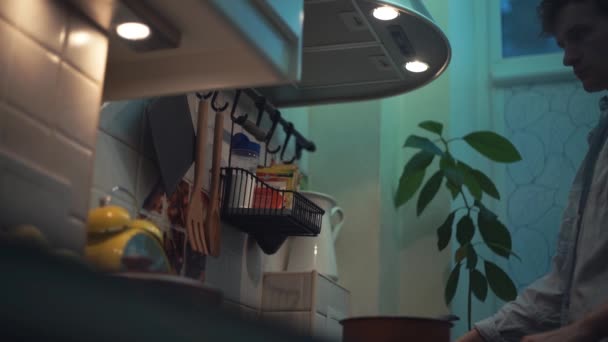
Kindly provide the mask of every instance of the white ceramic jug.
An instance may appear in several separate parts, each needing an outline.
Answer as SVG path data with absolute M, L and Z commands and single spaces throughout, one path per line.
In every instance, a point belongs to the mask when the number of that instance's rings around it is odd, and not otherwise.
M 317 270 L 320 273 L 329 277 L 336 281 L 338 280 L 338 273 L 336 261 L 334 243 L 338 236 L 343 225 L 345 217 L 342 208 L 338 207 L 336 200 L 326 194 L 314 192 L 302 191 L 300 193 L 323 209 L 325 213 L 322 218 L 322 225 L 320 234 L 315 237 L 290 237 L 287 267 L 287 271 L 294 272 Z M 335 215 L 339 215 L 339 219 L 336 223 L 332 225 L 332 219 Z

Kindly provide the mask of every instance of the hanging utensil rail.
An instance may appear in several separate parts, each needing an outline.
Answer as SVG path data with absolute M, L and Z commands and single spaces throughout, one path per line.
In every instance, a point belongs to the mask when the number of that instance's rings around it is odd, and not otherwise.
M 199 99 L 213 97 L 212 104 L 215 111 L 222 111 L 230 107 L 231 117 L 232 121 L 240 126 L 257 140 L 266 144 L 266 153 L 275 154 L 280 152 L 281 160 L 285 163 L 290 164 L 301 158 L 303 149 L 312 153 L 317 149 L 314 143 L 306 138 L 297 130 L 293 124 L 282 117 L 281 112 L 253 89 L 236 89 L 232 103 L 226 102 L 218 108 L 216 102 L 218 91 L 209 92 L 205 94 L 197 93 Z M 255 123 L 248 119 L 250 114 L 235 115 L 241 95 L 246 94 L 255 104 L 258 111 Z M 269 145 L 278 125 L 282 127 L 286 135 L 284 143 L 274 148 L 270 148 Z M 295 142 L 295 152 L 293 158 L 286 160 L 284 159 L 285 151 L 292 138 Z M 272 123 L 270 129 L 265 130 L 260 127 L 265 112 L 267 114 Z

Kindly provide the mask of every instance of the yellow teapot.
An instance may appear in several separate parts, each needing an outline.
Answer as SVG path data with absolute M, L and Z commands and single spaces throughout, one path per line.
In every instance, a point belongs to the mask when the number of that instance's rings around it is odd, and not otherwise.
M 171 267 L 163 248 L 163 235 L 160 229 L 148 220 L 138 219 L 133 219 L 126 208 L 111 204 L 111 196 L 106 196 L 100 200 L 100 206 L 89 211 L 87 223 L 87 245 L 85 251 L 85 257 L 90 264 L 101 271 L 108 272 L 139 272 L 172 273 Z M 120 187 L 113 187 L 112 192 L 120 190 L 135 198 L 130 192 Z

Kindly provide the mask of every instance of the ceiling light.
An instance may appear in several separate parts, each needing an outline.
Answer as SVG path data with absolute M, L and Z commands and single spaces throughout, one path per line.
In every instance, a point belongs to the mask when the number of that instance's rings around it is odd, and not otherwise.
M 420 73 L 425 71 L 428 70 L 429 66 L 428 64 L 417 60 L 413 60 L 415 61 L 406 62 L 405 67 L 408 71 L 416 73 Z
M 380 6 L 382 7 L 378 7 L 373 10 L 373 16 L 377 19 L 386 21 L 395 19 L 399 14 L 399 13 L 395 8 L 388 6 Z
M 146 38 L 150 36 L 150 28 L 145 24 L 137 22 L 129 22 L 120 24 L 116 27 L 116 31 L 119 36 L 125 39 L 130 40 L 141 40 Z
M 88 32 L 80 31 L 76 31 L 71 33 L 69 39 L 70 43 L 77 46 L 81 46 L 86 44 L 90 41 L 91 37 L 89 33 Z

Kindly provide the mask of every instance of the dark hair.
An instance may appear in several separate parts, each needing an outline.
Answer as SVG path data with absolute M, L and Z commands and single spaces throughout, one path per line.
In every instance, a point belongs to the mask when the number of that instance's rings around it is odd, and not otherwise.
M 581 2 L 586 2 L 590 1 L 596 4 L 599 10 L 608 15 L 608 0 L 542 0 L 540 4 L 537 9 L 539 18 L 540 18 L 542 29 L 542 33 L 546 35 L 554 35 L 555 31 L 556 17 L 563 7 L 570 3 Z

